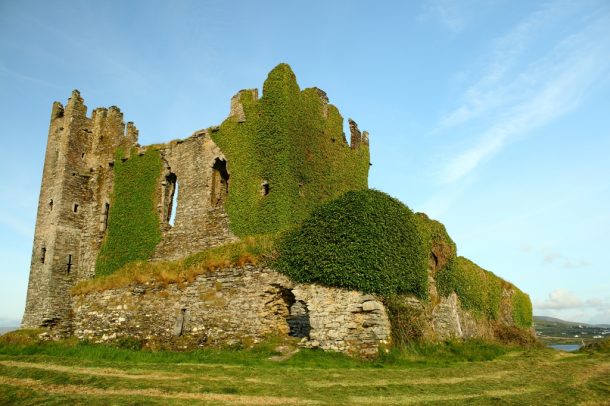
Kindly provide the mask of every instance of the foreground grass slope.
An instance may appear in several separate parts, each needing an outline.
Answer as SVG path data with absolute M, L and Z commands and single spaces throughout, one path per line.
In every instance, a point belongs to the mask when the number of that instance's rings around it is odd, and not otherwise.
M 428 345 L 412 347 L 401 353 L 392 352 L 374 363 L 347 358 L 339 355 L 312 351 L 302 351 L 290 358 L 278 361 L 271 360 L 279 343 L 271 341 L 249 350 L 210 350 L 180 353 L 148 352 L 73 342 L 45 343 L 14 335 L 0 340 L 0 404 L 86 404 L 91 405 L 174 404 L 436 404 L 441 402 L 453 404 L 603 404 L 610 399 L 610 354 L 602 352 L 563 353 L 545 349 L 518 349 L 483 343 Z

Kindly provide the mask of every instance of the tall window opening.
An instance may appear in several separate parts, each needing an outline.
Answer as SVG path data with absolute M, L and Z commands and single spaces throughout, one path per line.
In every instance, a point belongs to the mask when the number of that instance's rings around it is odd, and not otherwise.
M 212 206 L 218 206 L 224 203 L 228 194 L 229 186 L 229 174 L 227 170 L 227 165 L 226 161 L 219 158 L 216 158 L 213 165 L 212 170 L 211 199 Z
M 67 273 L 70 273 L 73 264 L 72 260 L 72 256 L 70 253 L 67 258 Z
M 45 263 L 46 255 L 46 248 L 44 247 L 42 247 L 41 251 L 41 255 L 40 260 L 43 265 Z
M 178 184 L 177 177 L 174 173 L 170 173 L 170 174 L 166 176 L 165 183 L 163 200 L 164 204 L 164 219 L 165 223 L 172 226 L 174 225 L 177 207 L 178 189 Z
M 52 211 L 53 209 L 53 199 L 50 199 L 49 204 L 48 202 L 49 211 Z
M 75 203 L 73 206 L 73 212 L 76 213 L 78 212 L 79 205 Z

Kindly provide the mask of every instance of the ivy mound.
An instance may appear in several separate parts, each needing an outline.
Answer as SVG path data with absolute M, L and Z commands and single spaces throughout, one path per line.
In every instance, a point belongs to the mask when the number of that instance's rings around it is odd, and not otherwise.
M 338 198 L 324 204 L 313 211 L 311 216 L 302 223 L 301 227 L 290 232 L 279 244 L 276 265 L 278 269 L 297 282 L 314 283 L 385 295 L 400 294 L 411 294 L 422 299 L 427 299 L 427 254 L 424 242 L 420 235 L 415 214 L 404 204 L 384 193 L 374 190 L 348 191 Z

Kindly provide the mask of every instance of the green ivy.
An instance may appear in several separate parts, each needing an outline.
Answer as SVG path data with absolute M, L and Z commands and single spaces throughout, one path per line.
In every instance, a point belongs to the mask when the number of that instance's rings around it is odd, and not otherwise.
M 130 261 L 149 259 L 161 238 L 159 219 L 156 209 L 156 200 L 155 193 L 161 175 L 162 163 L 159 152 L 150 148 L 142 155 L 133 152 L 130 159 L 123 160 L 123 151 L 117 151 L 114 168 L 114 186 L 109 215 L 107 233 L 97 258 L 96 267 L 96 275 L 109 275 Z
M 441 266 L 440 270 L 444 269 L 452 263 L 456 256 L 457 249 L 455 244 L 448 234 L 443 224 L 435 220 L 431 219 L 424 213 L 415 213 L 416 224 L 419 232 L 425 245 L 425 251 L 429 254 L 433 252 Z
M 411 294 L 422 299 L 427 299 L 428 293 L 427 270 L 427 253 L 417 228 L 415 216 L 407 206 L 386 194 L 375 190 L 351 191 L 315 209 L 310 217 L 300 227 L 289 232 L 279 244 L 278 250 L 279 256 L 275 265 L 279 270 L 298 282 L 314 283 L 387 295 L 398 294 Z
M 227 210 L 232 231 L 239 236 L 263 234 L 284 230 L 304 220 L 312 209 L 324 201 L 339 196 L 349 190 L 366 189 L 368 184 L 369 154 L 368 146 L 364 145 L 352 149 L 346 142 L 343 132 L 343 119 L 335 107 L 325 103 L 317 89 L 300 90 L 293 72 L 287 64 L 280 64 L 270 72 L 264 84 L 262 98 L 256 100 L 250 91 L 242 91 L 239 96 L 246 116 L 245 122 L 239 123 L 236 117 L 230 117 L 222 123 L 219 129 L 210 129 L 211 137 L 227 157 L 230 182 Z M 269 192 L 265 197 L 261 192 L 263 182 L 268 182 Z
M 490 272 L 485 270 L 466 258 L 462 257 L 458 257 L 451 261 L 445 269 L 437 274 L 437 288 L 439 293 L 443 296 L 447 296 L 453 292 L 457 294 L 463 307 L 485 317 L 492 319 L 499 318 L 503 285 L 509 283 Z
M 522 328 L 530 328 L 532 325 L 532 306 L 531 301 L 528 295 L 516 288 L 512 298 L 512 314 L 515 325 Z

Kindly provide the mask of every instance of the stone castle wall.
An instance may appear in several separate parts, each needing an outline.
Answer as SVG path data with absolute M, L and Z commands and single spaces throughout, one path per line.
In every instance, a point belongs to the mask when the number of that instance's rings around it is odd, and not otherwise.
M 74 335 L 79 338 L 102 342 L 117 340 L 123 337 L 168 342 L 179 338 L 182 348 L 256 343 L 270 336 L 292 336 L 301 338 L 300 346 L 368 357 L 375 357 L 382 346 L 387 347 L 392 339 L 392 329 L 386 306 L 380 297 L 360 292 L 311 284 L 295 284 L 282 274 L 267 268 L 247 266 L 240 268 L 228 268 L 197 277 L 193 282 L 182 285 L 136 284 L 121 288 L 75 296 L 73 305 L 74 323 Z M 454 293 L 448 297 L 425 302 L 410 296 L 402 297 L 403 304 L 416 311 L 409 321 L 422 337 L 430 342 L 451 339 L 494 339 L 496 323 L 506 326 L 514 325 L 511 320 L 501 319 L 494 323 L 463 309 Z
M 194 282 L 183 286 L 172 284 L 165 287 L 144 284 L 75 296 L 73 305 L 74 335 L 79 338 L 103 342 L 125 337 L 172 341 L 180 336 L 182 344 L 190 348 L 229 345 L 239 343 L 249 344 L 258 342 L 269 336 L 293 336 L 301 338 L 301 346 L 368 356 L 376 355 L 379 345 L 389 342 L 391 333 L 390 323 L 383 304 L 377 297 L 356 292 L 314 285 L 294 284 L 285 276 L 269 269 L 246 266 L 242 268 L 228 268 L 197 277 Z

